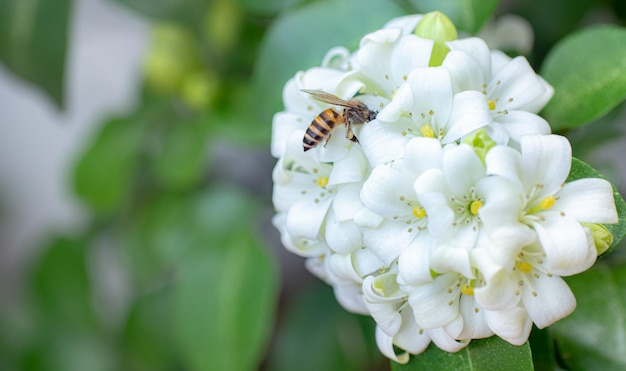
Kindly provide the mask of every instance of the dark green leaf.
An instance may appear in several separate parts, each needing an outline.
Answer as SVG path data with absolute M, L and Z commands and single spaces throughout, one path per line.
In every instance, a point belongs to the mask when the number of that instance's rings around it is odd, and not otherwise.
M 586 124 L 604 115 L 626 98 L 626 47 L 626 29 L 615 26 L 602 26 L 583 30 L 566 38 L 554 47 L 547 57 L 542 68 L 542 75 L 555 89 L 555 94 L 553 98 L 543 111 L 545 117 L 550 123 L 555 131 L 571 128 Z
M 282 109 L 282 90 L 288 79 L 294 76 L 296 72 L 320 65 L 324 56 L 330 48 L 339 45 L 354 49 L 357 45 L 360 39 L 368 33 L 381 27 L 392 18 L 404 14 L 404 10 L 393 2 L 382 0 L 368 1 L 366 5 L 360 0 L 315 1 L 294 11 L 289 12 L 274 22 L 262 44 L 254 71 L 252 99 L 256 109 L 248 111 L 253 115 L 247 119 L 255 123 L 254 127 L 269 138 L 272 114 Z
M 544 329 L 540 329 L 533 327 L 529 340 L 532 354 L 534 369 L 537 371 L 553 371 L 556 367 L 554 340 L 552 333 L 549 328 Z
M 277 281 L 275 265 L 269 255 L 249 231 L 249 226 L 244 224 L 239 231 L 232 234 L 230 240 L 212 249 L 204 249 L 186 260 L 179 273 L 179 279 L 174 289 L 174 318 L 175 334 L 179 348 L 187 369 L 196 371 L 207 370 L 251 370 L 257 368 L 261 360 L 273 322 L 274 308 L 277 292 Z
M 115 0 L 153 19 L 163 21 L 175 21 L 183 23 L 199 24 L 206 15 L 207 10 L 212 2 L 205 0 L 178 0 L 174 1 L 170 0 Z
M 449 353 L 439 349 L 432 343 L 424 353 L 411 357 L 409 363 L 402 365 L 392 362 L 392 370 L 397 371 L 424 370 L 434 370 L 447 371 L 464 370 L 497 371 L 501 370 L 514 371 L 528 371 L 533 369 L 531 350 L 528 343 L 521 346 L 512 345 L 496 336 L 485 339 L 472 340 L 469 346 L 456 353 Z
M 143 120 L 135 117 L 127 119 L 117 119 L 107 122 L 98 134 L 93 142 L 79 160 L 74 173 L 74 185 L 76 193 L 94 209 L 100 212 L 110 212 L 120 205 L 130 193 L 131 180 L 137 164 L 141 150 L 141 144 L 145 126 Z
M 0 60 L 16 74 L 40 87 L 57 105 L 62 106 L 64 102 L 64 85 L 65 63 L 67 51 L 68 27 L 73 1 L 69 0 L 48 1 L 42 0 L 2 0 L 0 4 Z
M 497 7 L 499 0 L 449 0 L 445 1 L 435 0 L 409 0 L 419 13 L 426 13 L 434 11 L 440 11 L 450 18 L 458 30 L 464 31 L 473 34 L 479 31 L 483 24 L 490 18 Z
M 386 360 L 378 350 L 374 340 L 375 322 L 369 317 L 350 314 L 339 306 L 330 287 L 321 282 L 298 293 L 288 304 L 285 315 L 281 319 L 270 356 L 268 369 L 275 371 L 289 371 L 293 370 L 306 371 L 331 370 L 353 371 L 382 369 Z
M 615 186 L 613 184 L 614 197 L 619 219 L 618 224 L 605 224 L 606 228 L 610 231 L 614 239 L 612 244 L 604 254 L 610 253 L 618 244 L 626 234 L 626 203 Z M 599 178 L 606 179 L 589 165 L 573 157 L 572 162 L 572 166 L 567 181 L 568 182 L 578 179 L 587 178 Z
M 557 322 L 551 327 L 553 331 L 560 357 L 569 370 L 626 370 L 626 328 L 624 321 L 626 314 L 626 293 L 623 288 L 626 284 L 626 264 L 612 265 L 606 260 L 601 260 L 591 269 L 581 274 L 565 278 L 577 299 L 577 308 L 571 315 Z

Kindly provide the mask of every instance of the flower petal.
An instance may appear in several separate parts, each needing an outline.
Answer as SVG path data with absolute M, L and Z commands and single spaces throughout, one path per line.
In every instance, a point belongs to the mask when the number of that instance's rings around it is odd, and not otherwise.
M 455 286 L 459 277 L 458 273 L 445 273 L 435 278 L 432 282 L 417 286 L 402 286 L 403 290 L 408 294 L 408 301 L 412 308 L 418 325 L 426 329 L 432 329 L 444 326 L 455 320 L 459 314 L 458 304 L 459 296 L 454 289 L 452 293 L 448 293 L 447 289 Z
M 403 352 L 399 354 L 396 354 L 393 343 L 393 338 L 385 333 L 380 326 L 377 325 L 375 335 L 377 345 L 381 353 L 390 359 L 400 364 L 406 364 L 409 360 L 410 356 L 407 352 Z
M 475 91 L 464 91 L 454 95 L 452 108 L 446 134 L 442 140 L 443 143 L 450 143 L 478 129 L 490 124 L 492 120 L 487 101 L 482 93 Z
M 426 331 L 421 330 L 414 319 L 412 311 L 407 308 L 401 311 L 402 321 L 402 325 L 399 330 L 394 336 L 394 343 L 399 347 L 407 351 L 412 354 L 420 354 L 427 348 L 431 340 Z
M 445 152 L 443 158 L 444 175 L 447 183 L 451 190 L 453 195 L 461 197 L 466 195 L 469 190 L 476 185 L 479 180 L 485 176 L 485 167 L 480 159 L 469 145 L 463 144 Z
M 538 279 L 529 274 L 528 279 L 529 286 L 522 290 L 522 299 L 525 307 L 530 317 L 539 329 L 544 328 L 572 313 L 576 306 L 576 301 L 574 296 L 564 280 L 557 276 L 550 277 L 543 275 Z
M 525 57 L 519 56 L 514 58 L 494 75 L 487 88 L 487 96 L 499 103 L 503 104 L 502 109 L 513 110 L 525 110 L 526 105 L 534 103 L 534 101 L 543 97 L 546 88 L 542 81 L 537 76 L 528 62 Z
M 375 272 L 379 271 L 380 268 L 384 267 L 384 263 L 379 259 L 368 249 L 363 248 L 355 251 L 351 253 L 352 263 L 355 270 L 359 276 L 364 277 Z
M 395 122 L 391 123 L 375 120 L 364 125 L 359 134 L 359 140 L 362 148 L 372 167 L 382 164 L 388 163 L 402 157 L 405 145 L 411 138 L 407 136 L 402 136 L 401 132 L 414 125 L 410 119 L 406 118 L 402 118 Z
M 364 230 L 363 236 L 363 240 L 367 248 L 382 261 L 388 266 L 398 257 L 415 237 L 419 230 L 407 228 L 406 224 L 402 222 L 395 222 L 386 220 L 376 229 L 372 229 Z
M 521 138 L 522 164 L 524 177 L 522 178 L 524 182 L 526 190 L 530 190 L 537 184 L 542 184 L 543 188 L 538 195 L 539 199 L 557 191 L 565 181 L 570 171 L 572 154 L 570 142 L 564 137 L 556 135 L 528 135 Z
M 340 254 L 348 254 L 353 251 L 360 248 L 363 244 L 362 237 L 360 230 L 351 220 L 343 221 L 339 221 L 335 220 L 334 213 L 329 213 L 326 223 L 325 232 L 325 238 L 328 245 L 332 250 Z
M 526 135 L 546 135 L 551 133 L 550 127 L 547 121 L 538 115 L 529 112 L 516 110 L 514 111 L 508 111 L 508 113 L 503 115 L 499 115 L 494 118 L 495 121 L 503 125 L 511 139 L 518 143 L 520 142 L 521 138 Z
M 478 87 L 482 89 L 482 84 L 487 83 L 491 75 L 491 57 L 488 45 L 480 38 L 472 37 L 451 41 L 446 43 L 452 51 L 460 51 L 465 53 L 475 60 L 476 65 L 480 67 L 480 77 L 482 81 Z
M 464 348 L 470 343 L 470 339 L 458 341 L 448 334 L 444 328 L 437 328 L 433 329 L 429 329 L 427 332 L 433 342 L 441 349 L 447 352 L 453 353 L 458 351 Z
M 379 165 L 372 170 L 372 172 L 364 184 L 360 194 L 361 200 L 365 206 L 376 213 L 389 219 L 398 219 L 398 217 L 410 213 L 411 209 L 406 205 L 407 201 L 416 198 L 412 185 L 412 180 L 405 174 L 387 165 Z
M 398 261 L 399 279 L 404 285 L 418 285 L 432 281 L 432 277 L 430 269 L 430 250 L 434 240 L 426 233 L 419 233 L 416 237 L 403 252 L 399 257 Z
M 410 140 L 406 145 L 403 163 L 406 169 L 412 172 L 413 175 L 417 177 L 427 170 L 433 168 L 442 168 L 443 151 L 440 143 L 437 139 L 421 137 L 417 137 Z
M 290 235 L 294 238 L 301 238 L 313 240 L 317 239 L 319 234 L 320 228 L 324 220 L 331 203 L 333 199 L 327 198 L 317 202 L 308 199 L 296 203 L 291 207 L 287 213 L 286 227 Z
M 559 199 L 554 208 L 562 211 L 567 215 L 581 222 L 598 223 L 605 223 L 610 224 L 619 222 L 611 184 L 605 180 L 594 178 L 588 179 L 581 179 L 565 184 L 558 194 Z
M 494 334 L 487 324 L 484 318 L 484 311 L 480 309 L 474 297 L 463 295 L 460 301 L 460 309 L 463 320 L 463 328 L 457 337 L 459 339 L 477 339 L 490 337 Z
M 523 345 L 528 339 L 532 326 L 532 322 L 524 308 L 519 306 L 499 311 L 485 311 L 484 315 L 487 323 L 494 332 L 495 334 L 512 344 L 517 345 Z
M 483 76 L 483 72 L 477 61 L 468 54 L 458 50 L 451 50 L 446 56 L 442 64 L 449 72 L 451 77 L 453 93 L 458 93 L 467 90 L 472 90 L 481 91 L 484 81 Z
M 341 306 L 349 312 L 364 315 L 370 315 L 369 311 L 365 305 L 361 291 L 361 285 L 334 285 L 334 293 L 337 300 Z

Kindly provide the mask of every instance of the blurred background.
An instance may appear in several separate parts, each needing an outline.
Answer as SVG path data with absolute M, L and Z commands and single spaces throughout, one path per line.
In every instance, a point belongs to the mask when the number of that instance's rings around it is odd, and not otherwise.
M 280 0 L 259 1 L 251 0 L 0 0 L 0 370 L 312 370 L 386 370 L 389 365 L 376 349 L 372 319 L 347 313 L 335 302 L 332 291 L 305 270 L 302 259 L 285 251 L 272 224 L 271 173 L 275 161 L 269 154 L 272 114 L 282 109 L 282 86 L 298 71 L 320 64 L 326 51 L 336 45 L 357 48 L 360 37 L 384 25 L 392 17 L 437 9 L 436 1 Z M 526 19 L 501 40 L 491 40 L 498 47 L 526 56 L 538 72 L 549 49 L 567 34 L 590 25 L 604 23 L 625 25 L 626 5 L 621 0 L 485 1 L 484 17 L 467 18 L 459 7 L 447 4 L 444 9 L 465 35 L 497 29 L 501 14 L 518 14 Z M 621 104 L 599 122 L 603 130 L 580 128 L 564 133 L 572 140 L 576 155 L 598 169 L 622 190 L 626 190 L 626 111 Z

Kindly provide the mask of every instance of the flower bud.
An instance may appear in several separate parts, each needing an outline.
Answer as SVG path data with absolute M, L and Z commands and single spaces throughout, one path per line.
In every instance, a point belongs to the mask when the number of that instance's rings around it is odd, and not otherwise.
M 476 154 L 481 160 L 484 164 L 486 155 L 490 149 L 496 145 L 496 142 L 491 139 L 483 128 L 473 134 L 463 139 L 462 143 L 470 145 L 474 150 Z
M 430 39 L 434 41 L 433 49 L 429 63 L 430 67 L 440 66 L 442 63 L 445 57 L 450 50 L 445 43 L 457 39 L 457 32 L 455 27 L 451 20 L 441 12 L 435 11 L 425 15 L 416 26 L 415 34 L 423 38 Z
M 585 227 L 590 229 L 593 237 L 597 252 L 598 256 L 604 253 L 610 247 L 612 243 L 614 238 L 610 231 L 602 224 L 588 223 L 580 223 Z

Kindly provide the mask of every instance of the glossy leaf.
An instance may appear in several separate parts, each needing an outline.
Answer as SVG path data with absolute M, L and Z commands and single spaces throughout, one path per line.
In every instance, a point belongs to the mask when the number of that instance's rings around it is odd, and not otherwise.
M 330 287 L 320 282 L 302 289 L 287 305 L 286 311 L 280 322 L 268 363 L 268 369 L 275 371 L 289 371 L 293 370 L 306 371 L 331 370 L 356 371 L 381 369 L 386 360 L 378 350 L 374 340 L 375 324 L 372 318 L 348 313 L 337 302 Z
M 435 0 L 409 0 L 419 13 L 426 13 L 434 11 L 440 11 L 450 18 L 455 25 L 457 29 L 474 35 L 492 15 L 497 7 L 499 0 L 449 0 L 445 1 Z
M 626 234 L 626 203 L 616 187 L 613 184 L 614 197 L 619 219 L 618 224 L 605 224 L 606 228 L 610 231 L 614 238 L 613 242 L 605 253 L 605 255 L 609 253 L 616 247 Z M 573 157 L 570 173 L 566 182 L 584 178 L 600 178 L 605 179 L 604 177 L 589 165 Z
M 615 26 L 602 26 L 583 30 L 566 38 L 554 47 L 547 57 L 541 70 L 542 75 L 555 89 L 554 96 L 542 113 L 550 123 L 554 131 L 571 128 L 586 124 L 604 115 L 620 103 L 626 99 L 626 51 L 626 29 Z
M 517 371 L 526 371 L 533 370 L 532 356 L 528 342 L 521 346 L 512 345 L 496 336 L 485 339 L 472 340 L 470 345 L 456 353 L 449 353 L 439 349 L 432 343 L 425 352 L 417 356 L 412 356 L 407 364 L 403 365 L 392 362 L 392 371 L 427 370 L 439 370 L 443 371 L 466 370 L 496 371 L 500 370 Z
M 626 293 L 623 289 L 626 284 L 626 264 L 612 265 L 609 261 L 601 260 L 591 269 L 581 274 L 566 278 L 567 282 L 576 296 L 577 302 L 577 309 L 570 315 L 551 326 L 555 337 L 558 351 L 561 359 L 570 370 L 626 370 L 626 327 L 623 322 L 626 312 Z
M 250 111 L 251 115 L 247 120 L 253 120 L 256 130 L 264 132 L 269 140 L 272 115 L 282 109 L 282 90 L 286 82 L 299 71 L 318 66 L 329 49 L 336 46 L 341 45 L 353 50 L 363 36 L 381 27 L 392 18 L 405 14 L 404 10 L 393 2 L 382 0 L 367 1 L 367 6 L 360 0 L 315 1 L 288 13 L 272 24 L 262 44 L 255 67 L 253 80 L 254 86 L 250 102 L 256 109 Z
M 206 15 L 206 11 L 210 5 L 210 1 L 202 0 L 178 0 L 174 1 L 170 0 L 114 0 L 147 16 L 156 20 L 167 21 L 176 21 L 186 23 L 199 24 Z
M 0 4 L 0 60 L 16 74 L 38 86 L 59 106 L 64 105 L 64 87 L 65 65 L 68 46 L 68 30 L 73 4 L 72 0 L 47 1 L 43 0 L 2 0 Z

